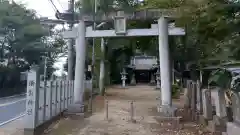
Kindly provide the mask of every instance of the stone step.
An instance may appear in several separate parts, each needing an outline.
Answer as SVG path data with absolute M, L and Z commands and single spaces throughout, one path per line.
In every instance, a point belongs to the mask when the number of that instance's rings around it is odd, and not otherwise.
M 222 135 L 229 135 L 225 132 L 222 132 Z
M 239 135 L 240 133 L 240 124 L 232 122 L 228 122 L 227 125 L 227 135 Z
M 224 126 L 216 125 L 214 121 L 208 121 L 208 124 L 207 129 L 209 132 L 216 133 L 221 132 L 219 133 L 224 132 L 226 131 L 226 127 Z

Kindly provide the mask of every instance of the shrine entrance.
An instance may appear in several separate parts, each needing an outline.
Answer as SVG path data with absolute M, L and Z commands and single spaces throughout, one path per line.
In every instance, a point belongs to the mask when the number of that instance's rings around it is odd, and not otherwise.
M 158 36 L 159 42 L 159 57 L 160 65 L 157 65 L 161 76 L 158 76 L 158 81 L 161 80 L 161 108 L 165 108 L 161 111 L 169 112 L 172 106 L 172 102 L 171 91 L 172 87 L 171 78 L 171 73 L 169 53 L 168 36 L 170 35 L 174 36 L 178 36 L 185 35 L 184 29 L 173 26 L 169 26 L 166 18 L 160 13 L 154 15 L 153 19 L 159 23 L 155 24 L 152 24 L 150 28 L 138 29 L 126 29 L 126 18 L 133 19 L 133 18 L 142 20 L 138 16 L 137 18 L 136 14 L 132 15 L 127 15 L 122 11 L 118 11 L 114 18 L 115 30 L 93 30 L 91 26 L 86 28 L 84 17 L 79 20 L 78 26 L 71 31 L 64 32 L 63 37 L 66 38 L 76 38 L 76 58 L 74 94 L 74 103 L 75 103 L 74 107 L 76 108 L 76 105 L 82 106 L 83 102 L 84 84 L 84 74 L 86 50 L 86 38 L 101 38 L 102 40 L 101 46 L 104 46 L 104 38 L 123 37 L 130 37 L 153 36 Z M 123 71 L 121 74 L 122 83 L 122 87 L 125 89 L 127 76 L 126 69 L 123 69 Z M 102 60 L 100 72 L 100 79 L 98 80 L 103 80 L 104 76 L 104 60 Z M 131 83 L 136 83 L 135 74 L 132 75 Z M 103 82 L 100 82 L 100 90 L 102 86 Z M 102 47 L 102 51 L 104 52 L 104 47 Z M 132 65 L 135 69 L 135 65 Z
M 157 70 L 159 67 L 157 60 L 157 56 L 151 56 L 147 55 L 142 52 L 140 54 L 139 50 L 137 54 L 136 55 L 136 56 L 131 57 L 131 59 L 130 64 L 126 66 L 126 67 L 131 74 L 133 80 L 134 79 L 135 79 L 136 84 L 142 84 L 140 83 L 149 84 L 156 84 L 155 81 L 156 83 L 155 77 L 156 79 L 155 73 L 156 75 Z M 131 85 L 135 85 L 131 83 L 135 81 L 132 81 L 130 83 Z M 135 78 L 133 78 L 134 76 Z M 137 50 L 136 51 L 137 53 Z
M 151 74 L 149 70 L 136 70 L 135 73 L 135 77 L 137 85 L 138 83 L 142 84 L 140 83 L 146 83 L 144 84 L 150 83 L 151 78 L 150 74 Z

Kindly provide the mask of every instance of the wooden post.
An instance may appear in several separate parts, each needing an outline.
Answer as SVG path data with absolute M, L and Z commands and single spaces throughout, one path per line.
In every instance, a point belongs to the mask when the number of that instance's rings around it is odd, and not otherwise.
M 104 119 L 108 120 L 109 116 L 108 115 L 108 100 L 106 100 L 105 105 L 106 118 Z
M 30 71 L 28 72 L 27 87 L 27 92 L 26 109 L 26 115 L 25 119 L 24 132 L 34 132 L 32 131 L 36 128 L 38 121 L 38 115 L 39 97 L 40 80 L 39 71 L 39 67 L 34 65 L 35 66 L 32 66 Z
M 133 105 L 133 101 L 131 101 L 130 104 L 130 119 L 132 123 L 134 121 L 134 117 L 133 119 L 134 115 L 134 110 Z

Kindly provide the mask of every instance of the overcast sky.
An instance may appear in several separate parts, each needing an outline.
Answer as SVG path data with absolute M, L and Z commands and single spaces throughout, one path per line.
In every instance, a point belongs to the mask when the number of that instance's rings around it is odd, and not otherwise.
M 15 2 L 23 4 L 29 9 L 33 9 L 38 13 L 36 14 L 42 17 L 47 17 L 52 19 L 56 19 L 55 17 L 55 13 L 56 11 L 50 2 L 50 0 L 14 0 Z M 59 11 L 61 12 L 67 9 L 68 4 L 68 0 L 53 0 L 54 3 Z M 66 64 L 66 57 L 62 58 L 58 58 L 60 59 L 54 64 L 54 67 L 58 68 L 60 70 L 58 70 L 54 73 L 57 75 L 61 75 L 63 72 L 63 66 L 65 62 Z
M 27 8 L 36 10 L 38 15 L 41 15 L 43 17 L 55 18 L 55 10 L 53 6 L 50 1 L 51 0 L 14 0 L 15 2 L 25 4 Z M 60 12 L 66 10 L 68 5 L 68 0 L 52 0 Z

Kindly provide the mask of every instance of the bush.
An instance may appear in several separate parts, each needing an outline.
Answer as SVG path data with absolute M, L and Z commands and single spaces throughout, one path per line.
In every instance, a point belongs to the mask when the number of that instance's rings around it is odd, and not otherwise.
M 89 89 L 85 89 L 83 97 L 84 102 L 85 101 L 89 100 L 90 96 L 91 93 Z
M 16 94 L 20 94 L 21 93 L 26 92 L 26 81 L 22 81 L 20 80 L 21 72 L 25 70 L 15 67 L 10 67 L 0 66 L 0 97 L 11 96 Z
M 172 84 L 172 98 L 179 98 L 180 88 L 180 86 L 176 84 Z

